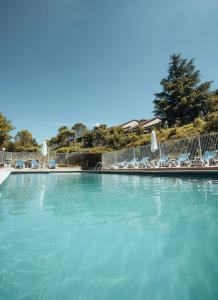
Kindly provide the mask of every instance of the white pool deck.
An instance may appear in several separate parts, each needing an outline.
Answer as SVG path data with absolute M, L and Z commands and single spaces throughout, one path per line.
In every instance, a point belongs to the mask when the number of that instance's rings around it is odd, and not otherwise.
M 200 167 L 190 168 L 186 167 L 180 168 L 158 168 L 136 169 L 107 169 L 95 171 L 94 173 L 103 174 L 122 174 L 149 175 L 153 174 L 158 175 L 184 175 L 182 174 L 191 175 L 215 175 L 218 179 L 218 166 L 213 167 Z M 93 173 L 93 170 L 83 170 L 79 167 L 59 167 L 54 169 L 42 168 L 35 169 L 27 168 L 20 169 L 10 168 L 0 168 L 0 185 L 7 179 L 10 174 L 39 173 L 43 173 L 47 174 L 54 173 L 71 173 L 75 172 L 88 173 Z
M 5 169 L 0 169 L 0 185 L 6 180 L 11 173 L 13 169 L 11 168 L 3 168 Z
M 79 172 L 81 171 L 81 167 L 59 167 L 54 169 L 44 168 L 39 168 L 35 169 L 29 168 L 13 169 L 12 173 L 64 173 Z
M 142 174 L 146 175 L 153 174 L 159 175 L 166 174 L 173 174 L 177 175 L 182 174 L 187 174 L 194 175 L 192 174 L 207 175 L 214 175 L 218 176 L 218 166 L 210 166 L 206 167 L 177 167 L 171 168 L 171 167 L 151 168 L 146 168 L 142 169 L 138 168 L 132 169 L 107 169 L 99 170 L 98 173 L 117 174 Z
M 25 168 L 20 169 L 10 168 L 4 168 L 0 169 L 0 185 L 6 180 L 11 173 L 32 173 L 48 173 L 46 174 L 53 173 L 65 173 L 80 172 L 82 168 L 78 167 L 70 168 L 64 167 L 66 168 L 58 168 L 54 169 L 42 168 L 35 169 Z

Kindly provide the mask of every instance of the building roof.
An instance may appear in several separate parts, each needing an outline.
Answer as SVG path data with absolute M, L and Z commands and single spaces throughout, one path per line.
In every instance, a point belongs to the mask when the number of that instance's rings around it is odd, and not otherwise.
M 129 126 L 127 125 L 132 123 L 135 122 L 138 124 L 134 126 L 134 127 L 138 125 L 139 123 L 139 121 L 135 119 L 134 119 L 132 120 L 131 120 L 118 126 L 119 127 L 126 127 L 124 128 L 132 127 L 131 125 Z
M 153 118 L 149 120 L 147 120 L 141 123 L 140 125 L 143 127 L 148 127 L 152 125 L 154 124 L 152 123 L 157 124 L 161 122 L 161 119 L 158 117 L 154 117 L 156 118 Z
M 151 125 L 159 124 L 161 121 L 162 120 L 158 117 L 154 117 L 154 118 L 146 120 L 146 119 L 137 120 L 135 119 L 129 121 L 122 124 L 117 127 L 120 127 L 126 129 L 131 129 L 137 127 L 139 125 L 145 128 L 148 127 L 153 126 Z

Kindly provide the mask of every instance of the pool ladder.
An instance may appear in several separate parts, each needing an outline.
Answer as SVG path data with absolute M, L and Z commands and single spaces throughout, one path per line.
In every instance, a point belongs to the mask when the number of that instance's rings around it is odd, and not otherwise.
M 98 162 L 95 167 L 93 171 L 93 173 L 97 172 L 96 173 L 101 169 L 102 169 L 102 165 L 103 167 L 102 162 Z

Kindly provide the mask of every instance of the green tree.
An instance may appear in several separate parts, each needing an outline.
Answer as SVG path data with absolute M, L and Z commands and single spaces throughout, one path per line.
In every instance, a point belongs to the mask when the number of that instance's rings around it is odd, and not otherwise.
M 7 119 L 0 111 L 0 147 L 4 147 L 5 143 L 9 141 L 11 138 L 10 133 L 14 128 L 11 122 L 12 121 L 7 120 Z
M 14 149 L 18 152 L 22 151 L 33 152 L 34 152 L 38 150 L 38 145 L 36 141 L 33 137 L 31 132 L 27 130 L 22 130 L 18 132 L 15 137 Z M 12 145 L 9 146 L 12 148 Z
M 15 137 L 15 141 L 19 146 L 30 147 L 35 146 L 37 147 L 38 145 L 35 139 L 33 138 L 32 133 L 27 130 L 22 130 L 18 132 Z
M 58 128 L 58 132 L 61 133 L 65 131 L 69 131 L 68 127 L 66 126 L 62 126 Z
M 92 131 L 88 131 L 88 130 L 83 134 L 82 141 L 82 145 L 84 148 L 88 148 L 93 147 L 93 136 Z
M 213 111 L 215 112 L 209 113 L 206 117 L 206 130 L 209 132 L 213 131 L 216 132 L 218 131 L 218 111 Z
M 93 130 L 85 132 L 82 138 L 82 143 L 84 147 L 99 147 L 106 146 L 107 144 L 107 140 L 109 132 L 106 125 L 104 124 L 102 124 L 102 125 L 94 127 Z
M 182 58 L 181 54 L 174 54 L 170 56 L 170 60 L 168 72 L 168 76 L 160 81 L 164 91 L 155 94 L 154 107 L 154 112 L 156 116 L 160 116 L 168 121 L 169 127 L 176 124 L 181 125 L 187 124 L 193 121 L 202 114 L 203 106 L 203 101 L 210 99 L 210 94 L 209 90 L 211 85 L 211 82 L 200 83 L 200 74 L 199 70 L 196 70 L 194 63 L 194 59 L 189 60 Z
M 48 143 L 49 145 L 55 147 L 53 148 L 65 147 L 70 145 L 70 143 L 74 141 L 75 136 L 75 132 L 71 131 L 67 126 L 61 126 L 58 130 L 58 134 L 54 137 L 52 137 Z
M 218 110 L 218 90 L 214 90 L 216 91 L 212 92 L 210 97 L 208 101 L 207 102 L 208 108 L 210 112 L 217 112 Z
M 16 152 L 17 150 L 16 149 L 16 145 L 14 141 L 10 141 L 6 143 L 5 147 L 8 152 Z
M 62 132 L 57 135 L 58 141 L 58 142 L 62 147 L 65 146 L 69 146 L 70 143 L 74 141 L 75 135 L 75 133 L 71 131 L 68 128 L 67 130 L 63 130 Z
M 215 91 L 211 93 L 211 96 L 207 103 L 208 105 L 209 113 L 206 117 L 206 124 L 207 122 L 206 128 L 208 132 L 213 131 L 217 132 L 218 130 L 218 90 L 215 90 Z
M 114 149 L 121 149 L 127 146 L 128 144 L 129 143 L 135 141 L 135 134 L 128 132 L 127 132 L 122 128 L 118 127 L 114 127 L 109 130 L 109 133 L 107 137 L 107 146 L 108 146 Z
M 101 124 L 101 125 L 94 127 L 93 132 L 92 130 L 93 144 L 94 147 L 99 146 L 106 146 L 107 144 L 108 131 L 107 126 L 106 124 Z
M 82 137 L 82 136 L 86 131 L 87 130 L 86 126 L 82 123 L 75 123 L 72 128 L 73 129 L 71 130 L 75 132 L 75 136 L 77 139 Z

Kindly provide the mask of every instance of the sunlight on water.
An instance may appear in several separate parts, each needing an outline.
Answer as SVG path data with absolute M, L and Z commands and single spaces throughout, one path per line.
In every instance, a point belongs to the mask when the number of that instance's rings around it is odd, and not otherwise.
M 218 250 L 218 180 L 209 179 L 167 178 L 119 175 L 61 174 L 26 174 L 22 175 L 11 175 L 0 188 L 0 299 L 65 299 L 94 300 L 179 299 L 218 299 L 218 266 L 217 262 Z

